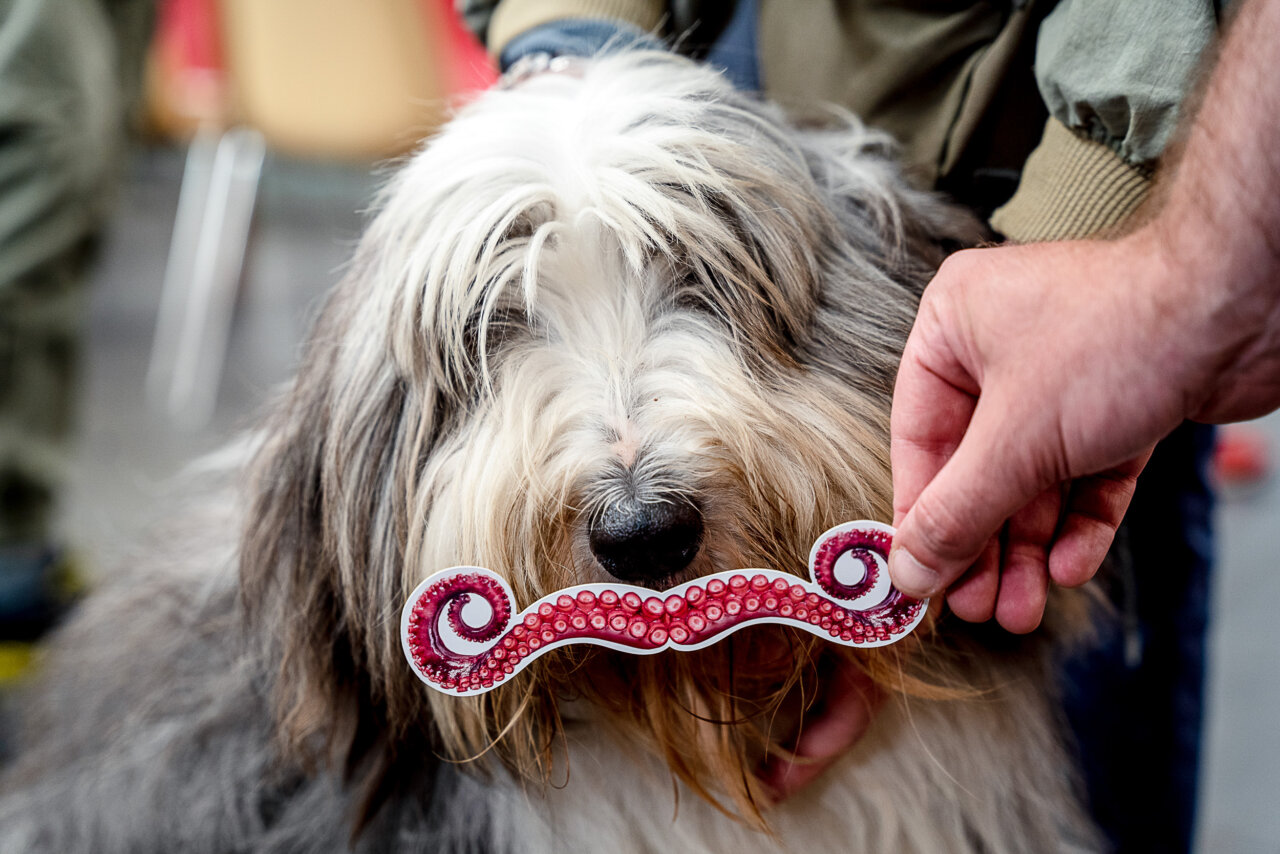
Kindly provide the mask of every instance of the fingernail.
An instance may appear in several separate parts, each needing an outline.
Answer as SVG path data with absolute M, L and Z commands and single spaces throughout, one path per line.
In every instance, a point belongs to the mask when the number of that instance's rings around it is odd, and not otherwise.
M 891 551 L 888 562 L 890 575 L 895 586 L 904 593 L 919 599 L 932 596 L 937 592 L 940 585 L 940 576 L 936 571 L 924 565 L 904 548 L 899 547 Z

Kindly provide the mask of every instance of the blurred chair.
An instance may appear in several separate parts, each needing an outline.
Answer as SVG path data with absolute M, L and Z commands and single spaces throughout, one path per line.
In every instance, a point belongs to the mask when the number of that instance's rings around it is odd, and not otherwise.
M 482 55 L 462 43 L 447 0 L 172 0 L 161 18 L 156 64 L 165 63 L 166 26 L 170 40 L 195 44 L 194 74 L 187 86 L 155 86 L 152 91 L 192 102 L 154 111 L 170 132 L 193 134 L 185 168 L 147 381 L 149 403 L 179 426 L 196 429 L 207 424 L 214 412 L 266 149 L 295 156 L 372 162 L 408 152 L 440 123 L 449 97 L 457 93 L 460 72 L 482 83 L 493 78 Z M 192 35 L 200 20 L 216 29 L 202 42 Z M 209 53 L 220 53 L 221 69 L 217 69 Z M 186 22 L 167 16 L 184 12 Z

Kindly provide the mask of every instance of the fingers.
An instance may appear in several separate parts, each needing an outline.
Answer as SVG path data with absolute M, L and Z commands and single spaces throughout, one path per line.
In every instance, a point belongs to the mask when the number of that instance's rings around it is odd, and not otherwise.
M 947 592 L 947 603 L 958 617 L 971 622 L 984 622 L 994 617 L 1008 632 L 1021 633 L 1033 631 L 1043 618 L 1050 580 L 1069 588 L 1089 582 L 1103 562 L 1134 493 L 1137 478 L 1150 456 L 1151 450 L 1112 470 L 1074 480 L 1064 504 L 1063 487 L 1055 486 L 1044 491 L 1010 518 L 1003 539 L 989 538 L 976 562 Z
M 1135 490 L 1137 478 L 1150 456 L 1150 450 L 1113 470 L 1075 480 L 1065 501 L 1063 487 L 1049 487 L 1010 518 L 1003 541 L 993 537 L 986 543 L 977 561 L 947 592 L 947 602 L 957 616 L 971 622 L 982 622 L 994 618 L 1008 631 L 1021 634 L 1035 630 L 1043 618 L 1050 579 L 1063 586 L 1079 586 L 1092 578 L 1105 558 Z
M 978 406 L 958 448 L 900 520 L 889 560 L 889 571 L 895 585 L 906 594 L 919 598 L 934 595 L 954 582 L 970 568 L 988 541 L 1015 512 L 1026 505 L 1052 482 L 1038 479 L 1033 465 L 1007 443 L 1001 430 L 1001 418 L 993 413 L 1009 411 L 985 396 Z
M 1150 458 L 1151 448 L 1138 457 L 1109 471 L 1078 479 L 1073 482 L 1064 520 L 1049 557 L 1049 573 L 1054 582 L 1065 587 L 1079 586 L 1091 579 L 1105 558 L 1134 493 L 1138 476 Z
M 1045 282 L 1044 264 L 1027 265 L 1034 254 L 1075 282 L 1079 277 L 1080 248 L 1047 246 L 965 251 L 948 258 L 926 290 L 900 366 L 890 422 L 896 537 L 888 562 L 892 581 L 902 592 L 921 599 L 951 587 L 948 600 L 955 614 L 970 620 L 996 619 L 1010 631 L 1029 632 L 1041 622 L 1050 579 L 1069 586 L 1085 582 L 1099 567 L 1127 505 L 1146 456 L 1107 473 L 1079 479 L 1066 497 L 1056 485 L 1084 470 L 1111 465 L 1134 450 L 1112 426 L 1150 432 L 1151 410 L 1128 398 L 1094 406 L 1092 384 L 1080 380 L 1083 371 L 1111 375 L 1095 364 L 1097 348 L 1078 345 L 1114 320 L 1116 312 L 1082 313 L 1078 287 L 1058 288 L 1052 276 L 1028 298 L 1027 282 Z
M 1001 552 L 999 538 L 993 537 L 988 542 L 976 564 L 947 591 L 947 604 L 956 615 L 969 622 L 986 622 L 994 617 L 997 597 L 1000 586 L 1000 564 Z
M 1050 545 L 1053 541 L 1063 501 L 1063 491 L 1056 485 L 1041 493 L 1010 519 L 1002 563 L 1000 588 L 995 609 L 995 619 L 1008 631 L 1021 634 L 1035 630 L 1043 617 L 1049 582 L 1048 562 Z
M 1004 538 L 989 540 L 976 564 L 947 592 L 947 603 L 958 617 L 971 622 L 984 622 L 994 617 L 1006 630 L 1021 634 L 1034 630 L 1042 620 L 1047 596 L 1049 546 L 1053 542 L 1064 495 L 1059 487 L 1050 487 L 1012 516 L 1005 528 Z
M 945 337 L 932 331 L 942 326 L 933 303 L 927 301 L 921 305 L 920 314 L 905 349 L 898 373 L 891 412 L 891 456 L 894 502 L 894 525 L 898 525 L 926 486 L 937 474 L 954 453 L 971 420 L 977 400 L 977 388 L 955 358 Z
M 907 344 L 897 377 L 891 414 L 891 462 L 894 491 L 894 525 L 899 529 L 889 563 L 890 575 L 898 588 L 920 599 L 933 594 L 942 584 L 930 566 L 922 566 L 900 547 L 902 526 L 921 495 L 951 460 L 970 425 L 977 403 L 977 385 L 956 357 L 945 330 L 952 327 L 938 316 L 937 302 L 925 299 Z M 975 576 L 975 609 L 979 609 L 980 590 L 993 584 L 990 575 Z M 965 597 L 961 594 L 961 608 L 965 608 Z

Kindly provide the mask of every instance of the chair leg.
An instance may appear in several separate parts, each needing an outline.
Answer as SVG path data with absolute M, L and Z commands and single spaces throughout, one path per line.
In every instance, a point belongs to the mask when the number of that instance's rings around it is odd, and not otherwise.
M 204 213 L 210 190 L 210 179 L 221 133 L 208 129 L 201 129 L 188 148 L 163 282 L 156 329 L 153 339 L 146 378 L 146 391 L 149 405 L 157 414 L 166 415 L 175 361 L 189 299 L 189 290 Z
M 183 181 L 170 256 L 166 269 L 160 315 L 148 373 L 148 396 L 154 406 L 177 426 L 195 430 L 207 426 L 213 415 L 226 354 L 231 324 L 265 152 L 263 136 L 250 128 L 234 128 L 216 140 L 198 138 L 192 145 Z

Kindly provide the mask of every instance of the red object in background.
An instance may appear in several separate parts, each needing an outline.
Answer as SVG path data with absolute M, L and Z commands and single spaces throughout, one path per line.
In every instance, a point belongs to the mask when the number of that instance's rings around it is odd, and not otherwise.
M 225 65 L 218 0 L 163 0 L 159 4 L 154 42 L 155 59 L 164 88 L 163 99 L 168 110 L 180 117 L 180 121 L 223 123 L 227 111 Z M 438 59 L 446 89 L 450 95 L 465 95 L 489 88 L 499 77 L 495 64 L 483 47 L 466 28 L 451 0 L 419 0 L 422 22 L 427 31 L 428 43 L 440 46 L 441 54 Z
M 220 33 L 216 0 L 166 0 L 159 5 L 156 41 L 172 59 L 186 69 L 217 73 L 221 72 L 223 66 Z
M 439 41 L 447 52 L 441 59 L 444 65 L 444 78 L 449 92 L 456 95 L 479 92 L 490 87 L 499 76 L 494 62 L 480 43 L 466 28 L 451 0 L 421 0 L 425 24 L 440 36 Z
M 152 57 L 156 74 L 151 95 L 154 108 L 164 114 L 156 116 L 162 127 L 181 135 L 184 129 L 206 124 L 223 124 L 227 109 L 226 79 L 217 0 L 165 0 L 158 5 Z
M 1269 477 L 1271 466 L 1268 438 L 1261 431 L 1242 425 L 1228 425 L 1219 430 L 1213 453 L 1212 462 L 1213 478 L 1219 486 L 1228 489 L 1256 484 Z

